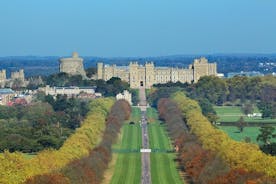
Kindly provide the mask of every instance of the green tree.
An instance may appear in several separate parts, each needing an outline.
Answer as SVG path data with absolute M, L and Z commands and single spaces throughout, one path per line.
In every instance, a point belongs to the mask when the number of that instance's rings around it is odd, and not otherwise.
M 271 139 L 275 137 L 276 137 L 276 134 L 274 134 L 275 128 L 271 126 L 264 126 L 259 129 L 260 133 L 257 137 L 257 141 L 259 141 L 263 142 L 264 145 L 269 145 L 271 143 Z
M 216 114 L 212 113 L 208 113 L 206 117 L 207 117 L 210 122 L 214 124 L 218 121 L 219 118 Z
M 243 116 L 242 115 L 238 121 L 237 121 L 236 125 L 238 129 L 240 132 L 241 134 L 243 132 L 244 128 L 244 126 L 245 128 L 247 124 L 244 120 Z
M 254 108 L 252 103 L 248 102 L 248 103 L 243 104 L 241 110 L 242 108 L 243 113 L 247 115 L 248 114 L 252 114 L 253 112 L 253 110 Z
M 264 84 L 264 85 L 261 90 L 261 93 L 260 102 L 258 105 L 258 106 L 261 111 L 263 115 L 263 117 L 267 117 L 274 118 L 276 117 L 276 85 L 270 84 Z
M 105 96 L 114 96 L 119 93 L 123 91 L 124 90 L 129 90 L 129 84 L 126 82 L 121 80 L 120 78 L 116 77 L 112 77 L 110 80 L 106 81 L 101 80 L 97 80 L 96 83 L 97 88 L 96 91 L 101 93 Z
M 19 90 L 24 86 L 24 82 L 20 79 L 14 79 L 12 82 L 12 86 L 10 87 L 14 90 Z
M 199 104 L 202 110 L 203 115 L 207 116 L 208 114 L 213 113 L 211 114 L 216 114 L 215 109 L 214 111 L 213 106 L 209 101 L 209 100 L 205 98 L 203 100 L 202 98 L 198 100 L 199 102 Z
M 196 98 L 204 98 L 208 99 L 211 103 L 219 105 L 221 105 L 225 102 L 228 92 L 227 84 L 226 84 L 225 80 L 219 78 L 214 76 L 203 76 L 205 77 L 201 77 L 197 83 L 195 85 L 195 92 Z
M 56 148 L 59 148 L 61 146 L 62 142 L 61 140 L 53 136 L 49 136 L 49 135 L 47 136 L 43 136 L 38 139 L 37 142 L 43 146 L 45 148 L 50 148 L 50 147 L 58 149 Z
M 244 136 L 244 140 L 246 143 L 250 143 L 251 142 L 251 138 L 247 136 L 245 138 Z
M 87 77 L 91 78 L 93 75 L 97 73 L 97 68 L 93 67 L 89 67 L 91 68 L 87 68 L 86 71 L 85 69 Z

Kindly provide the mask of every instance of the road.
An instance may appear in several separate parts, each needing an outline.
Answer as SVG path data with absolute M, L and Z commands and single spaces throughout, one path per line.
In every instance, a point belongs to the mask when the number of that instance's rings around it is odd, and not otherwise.
M 142 149 L 148 149 L 149 147 L 148 129 L 147 124 L 147 120 L 146 113 L 147 103 L 146 99 L 145 90 L 144 88 L 140 88 L 139 95 L 140 99 L 140 103 L 139 103 L 141 110 L 141 119 L 142 137 Z M 149 184 L 151 183 L 150 166 L 150 153 L 141 153 L 142 159 L 141 158 L 142 164 L 142 168 L 141 183 L 144 184 Z

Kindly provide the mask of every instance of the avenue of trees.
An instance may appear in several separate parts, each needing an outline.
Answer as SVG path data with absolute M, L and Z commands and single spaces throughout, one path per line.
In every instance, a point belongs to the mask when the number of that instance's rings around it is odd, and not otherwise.
M 233 140 L 229 137 L 224 132 L 213 127 L 212 125 L 201 113 L 200 107 L 197 102 L 188 98 L 182 93 L 179 92 L 173 95 L 172 99 L 174 103 L 176 103 L 184 119 L 186 124 L 190 127 L 190 133 L 194 134 L 205 149 L 220 156 L 223 161 L 228 165 L 231 170 L 233 169 L 244 170 L 243 172 L 250 174 L 255 173 L 254 176 L 259 176 L 256 178 L 275 177 L 276 175 L 276 161 L 275 157 L 268 155 L 264 154 L 256 145 L 243 142 L 238 142 Z M 232 172 L 230 171 L 226 176 Z
M 97 146 L 102 139 L 103 133 L 106 127 L 105 121 L 111 108 L 114 103 L 114 100 L 110 98 L 102 98 L 94 100 L 89 103 L 89 108 L 90 110 L 87 114 L 80 128 L 76 129 L 75 133 L 70 136 L 63 144 L 58 150 L 54 149 L 49 149 L 41 151 L 37 155 L 30 159 L 26 159 L 23 154 L 18 152 L 12 153 L 6 151 L 2 154 L 0 154 L 0 183 L 23 183 L 27 178 L 31 178 L 33 176 L 49 173 L 60 170 L 70 163 L 79 159 L 89 156 L 89 152 Z
M 187 173 L 192 183 L 215 183 L 219 184 L 238 183 L 272 183 L 276 180 L 272 178 L 276 176 L 275 169 L 275 158 L 264 154 L 253 144 L 242 143 L 231 140 L 225 133 L 213 127 L 209 121 L 201 114 L 200 106 L 195 101 L 185 97 L 183 93 L 176 93 L 170 98 L 164 98 L 159 100 L 158 107 L 160 118 L 166 122 L 169 134 L 174 143 L 176 149 L 178 153 L 178 161 L 181 169 Z M 174 117 L 170 115 L 174 113 Z
M 26 181 L 27 184 L 34 184 L 38 183 L 42 184 L 51 183 L 69 183 L 76 184 L 83 183 L 98 184 L 102 182 L 104 172 L 107 168 L 112 156 L 111 147 L 116 140 L 120 131 L 122 125 L 125 120 L 129 119 L 131 112 L 131 108 L 129 104 L 124 100 L 118 100 L 113 106 L 110 111 L 106 121 L 105 129 L 102 136 L 101 141 L 94 149 L 90 150 L 88 156 L 78 159 L 74 160 L 68 164 L 58 172 L 50 174 L 46 174 L 35 176 L 31 178 Z

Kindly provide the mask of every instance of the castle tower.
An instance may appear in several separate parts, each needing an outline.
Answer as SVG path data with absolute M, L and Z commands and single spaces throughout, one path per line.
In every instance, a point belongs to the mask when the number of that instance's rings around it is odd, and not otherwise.
M 4 69 L 3 68 L 0 72 L 0 82 L 5 82 L 6 80 L 6 70 Z
M 25 78 L 24 71 L 25 70 L 21 69 L 19 71 L 19 78 L 23 81 L 25 81 Z
M 151 87 L 155 82 L 155 77 L 154 66 L 153 62 L 148 62 L 150 63 L 146 63 L 145 66 L 145 70 L 146 76 L 145 78 L 146 82 L 145 87 L 147 88 L 151 88 Z
M 78 53 L 74 51 L 71 58 L 62 58 L 59 60 L 60 64 L 60 72 L 64 72 L 69 74 L 72 75 L 80 75 L 84 78 L 87 78 L 86 75 L 83 65 L 83 59 L 79 57 Z
M 97 63 L 97 79 L 99 80 L 100 79 L 104 79 L 104 72 L 103 67 L 103 63 Z
M 130 62 L 129 67 L 129 71 L 130 79 L 129 77 L 130 83 L 130 87 L 133 88 L 139 88 L 140 85 L 138 81 L 139 81 L 139 72 L 138 68 L 139 66 L 137 62 Z
M 190 68 L 193 69 L 193 78 L 194 82 L 197 82 L 201 76 L 217 75 L 217 67 L 216 63 L 208 63 L 208 60 L 206 58 L 202 57 L 199 59 L 195 59 L 194 62 Z
M 20 71 L 11 72 L 11 78 L 12 80 L 19 79 L 22 81 L 25 81 L 24 70 L 22 69 L 18 70 Z

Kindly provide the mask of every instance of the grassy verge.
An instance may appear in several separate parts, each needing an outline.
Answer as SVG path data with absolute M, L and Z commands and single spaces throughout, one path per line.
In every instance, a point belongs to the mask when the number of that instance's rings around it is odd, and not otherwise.
M 161 153 L 156 152 L 158 153 L 151 153 L 150 160 L 151 158 L 151 174 L 152 184 L 165 184 L 170 183 L 179 184 L 183 183 L 183 182 L 180 177 L 174 161 L 175 155 L 174 153 Z M 150 148 L 153 149 L 169 150 L 172 149 L 172 145 L 168 136 L 165 129 L 164 125 L 160 125 L 160 121 L 157 120 L 157 113 L 154 109 L 150 108 L 147 111 L 147 117 L 150 119 L 154 119 L 155 121 L 149 124 L 149 132 Z
M 126 183 L 139 184 L 141 179 L 141 155 L 138 151 L 138 153 L 130 153 L 124 152 L 126 153 L 114 153 L 117 157 L 116 165 L 115 166 L 115 170 L 110 183 L 113 184 L 119 184 Z M 130 120 L 131 121 L 135 122 L 135 124 L 130 126 L 127 122 L 123 127 L 122 132 L 123 132 L 122 141 L 112 147 L 115 149 L 128 150 L 140 149 L 141 147 L 141 129 L 139 123 L 137 123 L 140 119 L 140 109 L 136 108 L 132 108 L 132 116 Z

